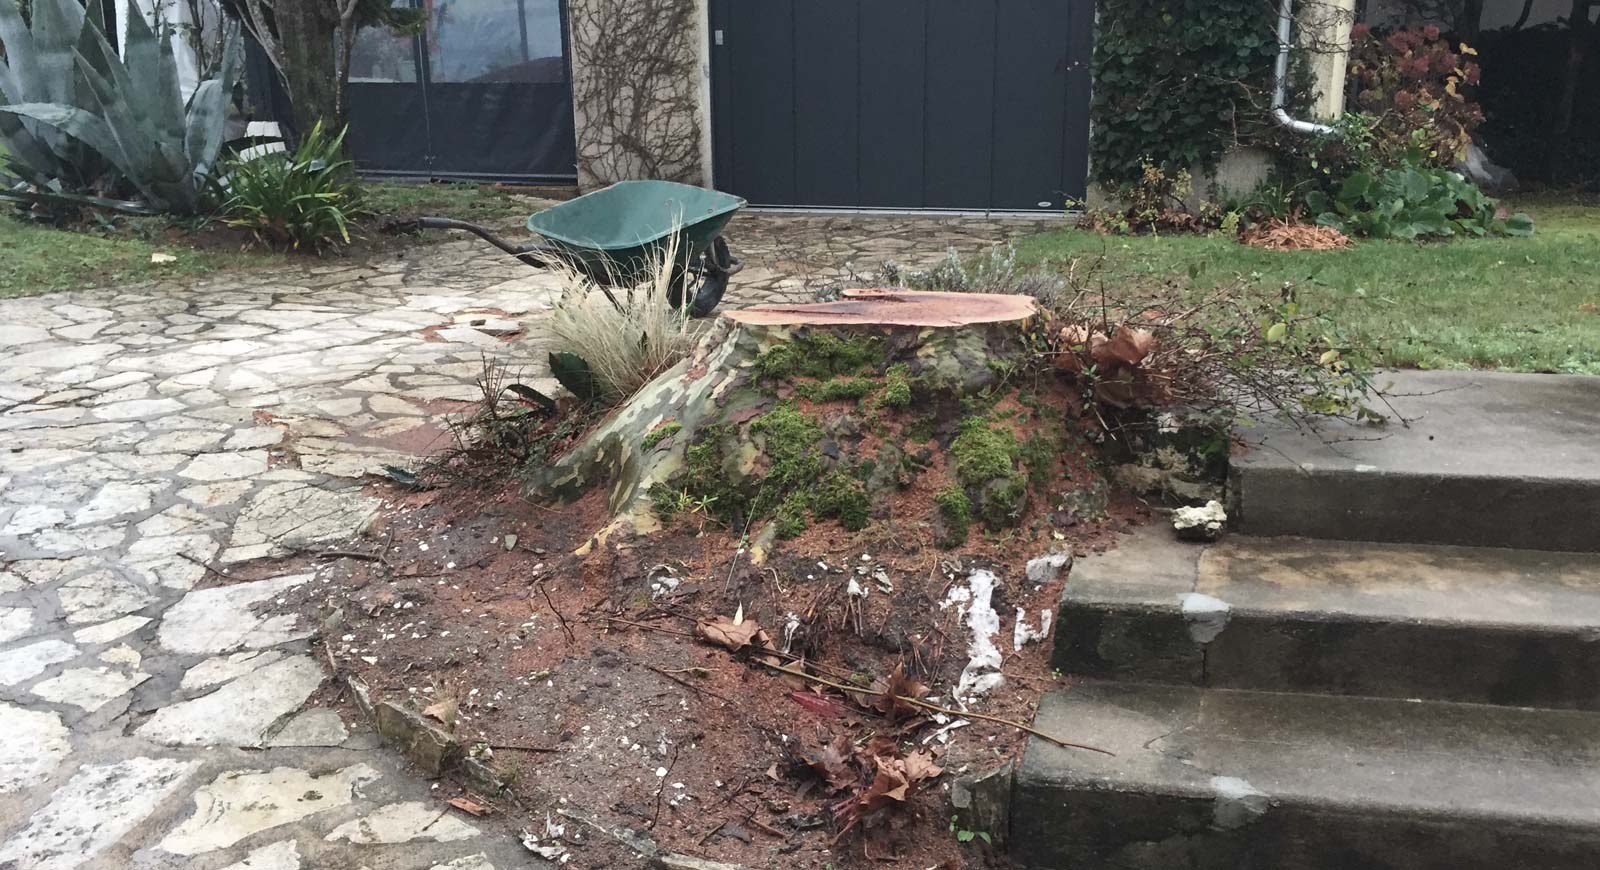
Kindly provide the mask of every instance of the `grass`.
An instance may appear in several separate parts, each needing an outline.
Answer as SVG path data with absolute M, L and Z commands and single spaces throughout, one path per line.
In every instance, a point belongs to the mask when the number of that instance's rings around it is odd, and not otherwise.
M 1241 276 L 1255 276 L 1271 285 L 1293 283 L 1305 308 L 1328 312 L 1352 335 L 1379 350 L 1381 362 L 1400 367 L 1479 368 L 1600 374 L 1600 205 L 1596 203 L 1549 197 L 1510 202 L 1509 207 L 1529 212 L 1537 222 L 1534 236 L 1522 238 L 1466 239 L 1442 243 L 1362 241 L 1349 250 L 1325 252 L 1274 252 L 1240 245 L 1227 235 L 1116 238 L 1064 227 L 1017 242 L 1019 262 L 1061 264 L 1077 258 L 1080 270 L 1094 267 L 1107 289 L 1149 287 L 1171 277 L 1189 276 L 1195 286 L 1216 286 Z
M 179 241 L 164 243 L 154 236 L 112 234 L 102 235 L 84 231 L 56 229 L 40 224 L 22 221 L 0 211 L 0 290 L 0 299 L 105 285 L 194 277 L 222 270 L 283 263 L 283 256 L 264 252 L 196 249 Z M 158 253 L 177 258 L 169 263 L 151 263 L 151 255 Z
M 13 218 L 8 203 L 0 205 L 0 298 L 144 281 L 192 278 L 224 270 L 281 265 L 309 255 L 290 256 L 261 249 L 240 250 L 248 239 L 214 221 L 207 230 L 178 232 L 164 218 L 118 218 L 113 229 L 59 229 Z M 446 216 L 506 229 L 519 224 L 533 209 L 527 198 L 491 186 L 466 184 L 409 184 L 378 182 L 365 185 L 370 205 L 377 215 L 413 216 L 422 215 Z M 359 228 L 364 237 L 347 255 L 357 257 L 374 250 L 446 240 L 451 234 L 430 231 L 417 238 L 398 239 L 382 236 L 375 224 Z M 157 264 L 150 261 L 155 252 L 176 257 L 173 262 Z
M 432 216 L 449 217 L 474 223 L 503 226 L 509 223 L 521 224 L 533 210 L 526 198 L 493 186 L 458 183 L 409 184 L 392 182 L 371 182 L 366 185 L 368 204 L 376 213 L 400 216 Z

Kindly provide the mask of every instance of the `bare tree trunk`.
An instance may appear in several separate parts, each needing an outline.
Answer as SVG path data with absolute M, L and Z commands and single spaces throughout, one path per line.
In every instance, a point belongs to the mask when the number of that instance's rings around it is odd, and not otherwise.
M 278 0 L 273 5 L 274 22 L 278 32 L 283 71 L 293 108 L 295 126 L 302 135 L 320 121 L 329 130 L 341 129 L 345 123 L 341 76 L 339 32 L 342 18 L 340 6 L 331 0 Z
M 1594 0 L 1573 0 L 1569 21 L 1569 40 L 1567 60 L 1563 83 L 1552 117 L 1547 143 L 1544 171 L 1545 181 L 1555 181 L 1562 168 L 1562 164 L 1568 153 L 1574 108 L 1581 74 L 1593 29 L 1589 17 Z

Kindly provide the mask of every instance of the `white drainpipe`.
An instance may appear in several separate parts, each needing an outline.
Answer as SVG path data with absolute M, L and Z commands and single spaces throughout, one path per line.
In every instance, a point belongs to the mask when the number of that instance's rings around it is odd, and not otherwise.
M 1271 107 L 1271 115 L 1278 124 L 1297 133 L 1312 135 L 1324 135 L 1334 133 L 1334 128 L 1328 125 L 1294 118 L 1287 111 L 1288 72 L 1294 19 L 1294 0 L 1281 0 L 1278 23 L 1278 50 L 1273 77 L 1273 91 Z

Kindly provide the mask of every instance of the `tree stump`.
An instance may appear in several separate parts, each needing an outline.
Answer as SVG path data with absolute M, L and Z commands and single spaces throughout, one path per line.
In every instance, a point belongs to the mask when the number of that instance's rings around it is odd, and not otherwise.
M 998 407 L 1031 350 L 1038 318 L 1030 296 L 849 289 L 841 301 L 726 311 L 690 356 L 646 385 L 527 485 L 528 496 L 572 500 L 597 487 L 607 487 L 612 520 L 595 537 L 654 532 L 686 512 L 705 512 L 740 534 L 755 533 L 760 556 L 776 537 L 794 536 L 814 523 L 835 521 L 851 530 L 890 513 L 894 496 L 915 481 L 937 493 L 930 523 L 938 540 L 948 546 L 963 540 L 972 522 L 996 529 L 1017 524 L 1027 501 L 1026 440 L 1031 434 L 1014 419 L 1027 413 Z

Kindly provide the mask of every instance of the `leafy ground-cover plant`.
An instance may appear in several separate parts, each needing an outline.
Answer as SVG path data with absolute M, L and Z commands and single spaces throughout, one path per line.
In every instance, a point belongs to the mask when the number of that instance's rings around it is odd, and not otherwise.
M 1456 171 L 1432 165 L 1426 148 L 1427 135 L 1417 130 L 1417 144 L 1399 167 L 1377 170 L 1359 169 L 1347 177 L 1332 195 L 1316 190 L 1307 195 L 1307 205 L 1317 216 L 1317 222 L 1349 234 L 1376 238 L 1407 239 L 1446 238 L 1459 235 L 1529 235 L 1533 229 L 1532 218 L 1522 213 L 1506 215 L 1496 201 Z
M 278 247 L 322 249 L 334 244 L 351 242 L 351 224 L 371 214 L 363 201 L 362 188 L 351 161 L 344 156 L 344 130 L 329 138 L 319 122 L 304 136 L 293 153 L 269 153 L 249 159 L 234 159 L 227 164 L 224 212 L 228 224 L 249 229 L 263 242 Z
M 39 0 L 32 6 L 33 26 L 27 28 L 13 0 L 0 0 L 0 40 L 8 49 L 0 69 L 0 142 L 11 155 L 6 163 L 21 181 L 0 186 L 8 198 L 54 205 L 76 204 L 189 214 L 201 212 L 223 141 L 225 114 L 243 54 L 236 25 L 229 27 L 219 76 L 201 82 L 187 101 L 182 96 L 173 44 L 164 27 L 158 33 L 142 15 L 130 15 L 120 54 L 107 39 L 100 3 L 90 3 L 87 12 L 73 0 Z M 106 199 L 107 195 L 123 198 L 137 196 L 142 202 L 130 205 Z

